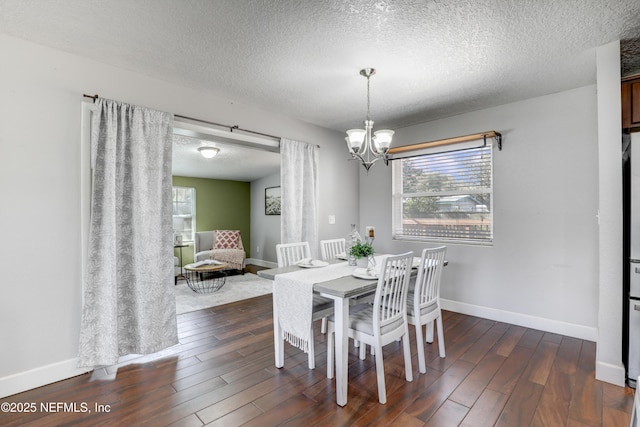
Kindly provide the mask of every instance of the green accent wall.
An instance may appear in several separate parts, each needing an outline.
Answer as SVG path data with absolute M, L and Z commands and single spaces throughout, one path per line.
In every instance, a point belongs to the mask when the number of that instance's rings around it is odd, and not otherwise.
M 220 229 L 229 230 L 240 230 L 246 253 L 250 246 L 251 196 L 251 187 L 249 182 L 173 176 L 173 186 L 191 187 L 195 188 L 196 198 L 196 231 L 203 231 Z M 183 248 L 183 264 L 193 263 L 194 247 Z M 178 256 L 178 250 L 175 255 Z

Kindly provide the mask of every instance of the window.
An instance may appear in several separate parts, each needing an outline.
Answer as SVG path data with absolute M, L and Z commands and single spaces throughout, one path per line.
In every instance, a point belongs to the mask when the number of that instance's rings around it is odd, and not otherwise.
M 193 242 L 195 238 L 195 188 L 189 187 L 179 187 L 173 186 L 173 227 L 175 236 L 181 236 L 183 242 Z
M 492 145 L 488 144 L 484 147 L 403 158 L 392 161 L 393 185 L 393 235 L 394 239 L 491 244 L 493 236 Z

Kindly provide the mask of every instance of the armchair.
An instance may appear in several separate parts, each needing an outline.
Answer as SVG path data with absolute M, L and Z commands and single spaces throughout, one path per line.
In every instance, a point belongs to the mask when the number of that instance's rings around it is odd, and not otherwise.
M 205 259 L 214 259 L 228 263 L 231 268 L 239 270 L 244 274 L 246 256 L 240 232 L 239 230 L 214 230 L 210 231 L 196 232 L 194 247 L 195 251 L 194 261 L 199 261 Z

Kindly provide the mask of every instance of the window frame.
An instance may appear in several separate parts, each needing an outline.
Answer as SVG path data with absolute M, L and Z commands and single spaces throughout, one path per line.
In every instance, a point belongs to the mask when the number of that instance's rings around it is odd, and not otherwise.
M 457 244 L 479 246 L 493 246 L 495 235 L 494 206 L 494 157 L 495 149 L 491 143 L 487 141 L 486 145 L 471 148 L 439 150 L 432 153 L 421 153 L 399 156 L 392 159 L 392 239 L 400 241 L 421 242 L 428 242 L 440 244 Z M 458 238 L 431 236 L 414 236 L 404 233 L 403 215 L 404 207 L 403 200 L 408 197 L 430 197 L 439 197 L 461 195 L 473 195 L 475 194 L 488 194 L 490 202 L 489 211 L 485 213 L 490 224 L 490 238 L 484 239 Z M 413 158 L 425 157 L 455 152 L 490 148 L 490 186 L 472 190 L 459 190 L 428 192 L 404 193 L 403 161 Z
M 172 223 L 175 223 L 176 216 L 183 218 L 191 218 L 192 226 L 190 239 L 184 240 L 184 236 L 182 242 L 184 244 L 195 243 L 196 223 L 196 187 L 172 185 Z M 192 204 L 191 202 L 192 215 L 181 215 L 175 213 L 176 208 L 176 204 L 179 203 L 175 198 L 174 189 L 186 189 L 191 190 L 192 194 Z M 183 230 L 178 231 L 174 227 L 174 239 L 179 232 L 183 235 Z

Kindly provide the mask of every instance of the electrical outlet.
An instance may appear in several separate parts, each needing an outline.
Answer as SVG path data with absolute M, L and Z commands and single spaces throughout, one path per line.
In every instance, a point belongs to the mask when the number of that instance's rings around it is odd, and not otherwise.
M 256 253 L 259 254 L 260 252 L 260 246 L 257 246 Z

